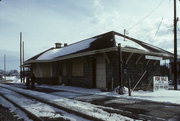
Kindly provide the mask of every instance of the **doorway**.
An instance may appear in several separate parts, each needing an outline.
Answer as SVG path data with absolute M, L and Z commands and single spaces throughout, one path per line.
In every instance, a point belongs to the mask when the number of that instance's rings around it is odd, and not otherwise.
M 96 88 L 102 89 L 106 89 L 106 62 L 104 57 L 102 56 L 100 56 L 96 58 Z

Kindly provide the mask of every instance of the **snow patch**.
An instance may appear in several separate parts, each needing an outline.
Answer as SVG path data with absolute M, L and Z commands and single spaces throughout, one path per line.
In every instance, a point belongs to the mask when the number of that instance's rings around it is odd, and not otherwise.
M 92 39 L 87 39 L 79 42 L 77 43 L 72 44 L 68 46 L 62 48 L 56 49 L 51 50 L 43 54 L 36 59 L 38 60 L 49 60 L 62 56 L 74 53 L 88 48 L 89 46 L 90 48 L 90 44 L 98 38 L 90 38 Z
M 180 104 L 180 90 L 161 90 L 153 92 L 151 91 L 144 91 L 142 90 L 136 91 L 131 92 L 132 96 L 128 96 L 128 90 L 125 86 L 125 93 L 124 95 L 120 95 L 116 92 L 115 91 L 111 92 L 103 92 L 98 89 L 89 89 L 77 87 L 65 86 L 54 86 L 44 85 L 39 86 L 41 87 L 55 89 L 57 90 L 71 92 L 83 94 L 99 95 L 103 96 L 120 97 L 131 99 L 139 99 L 152 101 L 161 102 L 165 102 L 169 103 Z M 88 96 L 86 96 L 88 101 L 92 99 L 88 99 Z
M 21 106 L 27 110 L 31 112 L 35 115 L 39 117 L 46 117 L 52 119 L 61 118 L 72 121 L 79 121 L 79 120 L 83 121 L 87 121 L 87 120 L 80 117 L 78 117 L 72 114 L 70 114 L 62 110 L 58 109 L 46 104 L 39 102 L 38 101 L 27 98 L 12 91 L 2 88 L 0 89 L 0 93 L 4 95 L 7 98 L 11 100 L 17 104 Z
M 10 84 L 11 83 L 20 83 L 21 81 L 19 80 L 21 79 L 16 76 L 8 76 L 7 75 L 6 80 L 11 80 Z
M 113 113 L 109 113 L 99 108 L 98 107 L 98 106 L 92 104 L 79 101 L 74 100 L 61 97 L 48 94 L 39 92 L 32 91 L 30 90 L 26 90 L 9 86 L 8 85 L 0 84 L 0 86 L 8 88 L 13 90 L 16 91 L 32 96 L 49 102 L 66 108 L 67 109 L 82 113 L 83 114 L 96 118 L 102 120 L 116 121 L 117 120 L 127 120 L 131 121 L 135 120 L 121 115 L 119 114 Z
M 18 109 L 12 104 L 2 97 L 0 95 L 0 105 L 1 105 L 6 108 L 7 108 L 12 112 L 16 113 L 16 116 L 17 114 L 20 118 L 21 117 L 26 121 L 32 121 L 32 120 L 28 118 L 28 117 L 25 113 Z
M 115 36 L 116 43 L 121 43 L 121 47 L 133 48 L 141 50 L 148 51 L 148 50 L 137 43 L 133 41 L 126 38 L 124 42 L 124 38 L 120 36 L 116 35 Z
M 132 98 L 147 100 L 159 102 L 164 102 L 169 103 L 180 104 L 180 91 L 172 90 L 160 90 L 158 91 L 153 92 L 147 91 L 136 91 L 131 94 L 133 95 Z

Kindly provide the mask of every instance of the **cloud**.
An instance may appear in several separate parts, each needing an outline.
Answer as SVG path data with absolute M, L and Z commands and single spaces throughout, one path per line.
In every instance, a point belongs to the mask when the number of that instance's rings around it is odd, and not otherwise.
M 19 52 L 19 33 L 23 31 L 23 39 L 25 42 L 25 54 L 27 59 L 53 46 L 55 42 L 68 43 L 72 43 L 106 32 L 114 30 L 115 31 L 122 33 L 124 29 L 128 29 L 133 26 L 137 23 L 141 22 L 131 30 L 130 30 L 128 35 L 135 38 L 152 44 L 163 48 L 168 50 L 172 50 L 173 44 L 173 39 L 171 30 L 172 26 L 172 11 L 171 11 L 172 6 L 172 2 L 164 1 L 162 5 L 152 14 L 142 21 L 142 18 L 148 14 L 161 0 L 154 1 L 150 0 L 141 0 L 141 2 L 137 2 L 133 0 L 93 0 L 89 1 L 81 0 L 76 1 L 72 0 L 61 1 L 57 0 L 48 0 L 44 1 L 30 0 L 23 1 L 25 0 L 7 1 L 9 0 L 0 2 L 0 27 L 0 45 L 1 49 L 13 51 L 15 52 L 17 57 Z M 160 28 L 155 38 L 155 34 L 162 18 L 163 18 L 163 23 Z M 169 9 L 171 10 L 165 12 L 163 11 Z

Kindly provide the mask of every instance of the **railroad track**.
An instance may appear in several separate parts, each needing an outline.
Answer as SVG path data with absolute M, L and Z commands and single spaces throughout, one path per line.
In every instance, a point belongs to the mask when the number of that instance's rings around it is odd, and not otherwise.
M 112 113 L 117 114 L 119 114 L 125 116 L 130 117 L 134 119 L 141 120 L 151 120 L 164 121 L 165 119 L 163 118 L 152 116 L 141 113 L 137 113 L 126 110 L 116 108 L 108 107 L 103 105 L 103 102 L 100 104 L 95 101 L 95 102 L 94 104 L 94 100 L 93 102 L 89 102 L 87 101 L 88 103 L 91 103 L 96 105 L 98 108 L 103 110 L 109 113 L 110 114 L 114 114 Z M 76 93 L 76 92 L 69 91 L 65 91 L 65 92 L 69 92 Z M 77 97 L 77 99 L 73 98 L 69 98 L 72 99 L 79 100 Z M 80 98 L 80 101 L 84 101 L 85 103 L 86 101 L 85 100 L 81 100 Z M 51 91 L 47 93 L 50 93 L 52 91 L 53 93 L 53 90 L 49 90 Z M 100 94 L 98 97 L 100 97 L 99 99 L 101 100 L 101 98 Z M 22 86 L 22 84 L 20 88 L 25 88 Z M 51 94 L 54 95 L 59 96 L 57 93 L 57 95 L 55 94 Z M 15 86 L 19 87 L 17 85 L 13 85 Z M 128 101 L 127 99 L 123 101 Z M 43 89 L 47 89 L 49 88 L 45 88 Z
M 1 85 L 0 84 L 0 87 L 7 91 L 2 91 L 5 92 L 11 91 L 12 94 L 16 95 L 20 95 L 21 99 L 23 97 L 26 102 L 32 102 L 31 104 L 27 104 L 31 106 L 35 103 L 42 103 L 43 106 L 47 106 L 51 107 L 56 108 L 56 113 L 55 111 L 54 114 L 54 115 L 59 113 L 57 112 L 61 112 L 62 114 L 62 110 L 67 115 L 73 115 L 74 118 L 76 115 L 77 120 L 93 120 L 98 121 L 111 120 L 115 118 L 113 117 L 117 118 L 114 120 L 120 120 L 122 115 L 112 112 L 111 113 L 104 111 L 106 110 L 100 107 L 102 106 L 96 106 L 92 104 L 88 104 L 90 105 L 87 109 L 87 106 L 84 110 L 83 106 L 87 105 L 87 103 L 82 102 L 70 99 L 65 99 L 65 100 L 73 102 L 72 104 L 68 105 L 66 104 L 65 107 L 63 103 L 65 103 L 66 102 L 61 101 L 61 99 L 57 99 L 58 101 L 52 101 L 45 98 L 44 97 L 46 96 L 41 95 L 41 96 L 33 93 L 33 94 L 28 94 L 33 92 L 29 90 L 29 93 L 26 93 L 18 90 L 23 90 L 17 88 L 15 89 L 9 86 L 8 88 Z M 36 113 L 35 113 L 30 110 L 28 110 L 29 108 L 25 106 L 22 106 L 22 104 L 18 104 L 15 100 L 11 100 L 10 96 L 9 96 L 5 94 L 0 91 L 0 94 L 9 101 L 22 110 L 28 115 L 31 119 L 39 121 L 46 120 L 50 121 L 51 119 L 41 116 L 37 116 Z M 64 118 L 60 116 L 61 117 L 56 118 L 56 120 L 69 120 L 68 118 L 64 119 Z M 126 117 L 128 121 L 129 120 L 135 120 L 132 118 Z M 90 112 L 85 112 L 85 110 L 87 110 Z M 92 109 L 90 108 L 94 106 L 94 108 Z M 75 110 L 79 108 L 81 109 L 79 110 Z M 95 115 L 98 115 L 98 117 L 95 117 Z M 70 109 L 67 107 L 71 107 L 71 109 Z M 75 103 L 75 106 L 72 105 L 74 105 L 73 103 Z M 59 110 L 61 111 L 57 111 L 57 110 Z M 53 117 L 52 120 L 54 120 Z M 59 102 L 59 100 L 60 100 L 60 103 Z M 80 105 L 79 107 L 77 106 Z M 26 91 L 28 91 L 27 89 Z M 107 117 L 108 116 L 110 117 Z
M 77 120 L 79 120 L 86 121 L 90 119 L 79 117 L 78 115 L 72 114 L 71 114 L 69 110 L 68 112 L 56 106 L 53 106 L 47 103 L 45 103 L 39 100 L 33 98 L 27 95 L 22 94 L 17 92 L 15 92 L 9 89 L 2 89 L 2 87 L 1 86 L 0 95 L 0 96 L 4 98 L 6 100 L 12 104 L 18 109 L 19 109 L 23 112 L 31 119 L 34 121 L 68 121 L 73 119 L 71 118 L 72 117 L 76 119 Z M 23 103 L 25 104 L 26 102 L 26 105 L 23 105 L 22 102 L 17 102 L 17 98 L 22 98 L 20 99 L 24 101 Z M 43 113 L 39 115 L 37 112 L 41 113 Z M 15 95 L 15 97 L 11 97 L 14 95 Z M 38 108 L 36 107 L 37 105 L 38 107 Z M 67 117 L 70 116 L 71 116 L 71 117 Z M 49 109 L 49 113 L 48 111 Z M 12 94 L 9 94 L 10 93 Z M 45 112 L 47 113 L 44 113 Z
M 35 115 L 31 112 L 25 109 L 21 106 L 17 104 L 13 101 L 9 99 L 5 96 L 2 94 L 0 94 L 0 96 L 4 98 L 4 99 L 8 101 L 8 103 L 13 104 L 17 109 L 22 111 L 23 112 L 31 119 L 35 121 L 43 121 L 43 119 Z M 15 112 L 14 115 L 16 116 Z M 21 116 L 21 118 L 22 118 L 22 117 Z

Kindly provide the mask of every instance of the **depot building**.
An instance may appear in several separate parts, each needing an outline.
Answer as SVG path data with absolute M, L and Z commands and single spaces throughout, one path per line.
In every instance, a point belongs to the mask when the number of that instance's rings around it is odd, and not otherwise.
M 140 89 L 147 90 L 151 90 L 153 87 L 153 76 L 168 76 L 168 67 L 162 67 L 160 63 L 161 60 L 169 59 L 173 58 L 173 54 L 167 51 L 160 48 L 141 41 L 121 34 L 113 31 L 106 33 L 67 45 L 67 44 L 56 43 L 56 46 L 48 49 L 44 51 L 25 61 L 24 66 L 31 68 L 36 77 L 37 83 L 52 84 L 62 84 L 87 88 L 98 88 L 104 90 L 112 90 L 120 84 L 127 87 L 129 86 L 128 81 L 130 80 L 132 89 L 133 88 L 136 90 Z

